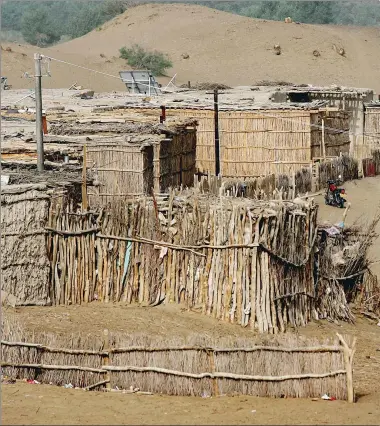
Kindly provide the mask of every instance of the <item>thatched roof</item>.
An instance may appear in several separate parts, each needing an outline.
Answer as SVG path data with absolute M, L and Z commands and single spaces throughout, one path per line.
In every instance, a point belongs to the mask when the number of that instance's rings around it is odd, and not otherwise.
M 55 135 L 78 135 L 111 134 L 146 135 L 162 135 L 169 136 L 181 133 L 189 127 L 195 127 L 198 122 L 194 119 L 185 119 L 169 120 L 164 124 L 151 120 L 142 121 L 139 117 L 118 119 L 113 122 L 105 121 L 95 117 L 91 117 L 84 120 L 69 121 L 63 120 L 58 121 L 50 126 L 50 134 Z

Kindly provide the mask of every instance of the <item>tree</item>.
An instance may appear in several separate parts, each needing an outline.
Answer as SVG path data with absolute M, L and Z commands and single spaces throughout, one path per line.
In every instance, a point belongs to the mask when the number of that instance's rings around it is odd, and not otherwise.
M 35 8 L 31 8 L 23 14 L 21 31 L 24 38 L 28 43 L 42 47 L 55 42 L 59 40 L 59 36 L 53 30 L 49 21 L 48 14 L 40 5 Z

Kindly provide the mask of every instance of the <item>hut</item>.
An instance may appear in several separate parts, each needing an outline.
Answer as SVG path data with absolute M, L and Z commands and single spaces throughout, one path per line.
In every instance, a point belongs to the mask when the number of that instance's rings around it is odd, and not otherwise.
M 171 120 L 163 124 L 141 114 L 125 115 L 107 119 L 96 110 L 96 116 L 88 116 L 84 119 L 60 119 L 52 123 L 50 130 L 50 137 L 63 141 L 70 146 L 74 145 L 83 152 L 83 160 L 86 168 L 93 180 L 93 185 L 88 188 L 89 204 L 94 205 L 107 203 L 114 197 L 133 197 L 162 192 L 171 187 L 193 187 L 195 168 L 196 132 L 196 123 L 195 119 Z
M 218 118 L 221 174 L 224 178 L 239 178 L 248 179 L 260 176 L 291 174 L 311 165 L 316 159 L 334 157 L 344 154 L 348 154 L 350 149 L 349 128 L 350 113 L 334 108 L 326 108 L 326 102 L 321 101 L 299 104 L 280 103 L 263 104 L 241 101 L 235 107 L 227 103 L 220 103 Z M 166 117 L 193 118 L 198 121 L 196 148 L 196 169 L 199 174 L 215 173 L 215 114 L 213 109 L 205 103 L 198 105 L 184 103 L 181 107 L 171 103 L 166 106 Z M 134 105 L 129 109 L 159 116 L 160 109 Z
M 349 154 L 360 162 L 366 154 L 365 149 L 361 148 L 364 142 L 363 137 L 365 125 L 365 104 L 372 102 L 374 98 L 374 94 L 373 90 L 364 88 L 352 88 L 346 87 L 333 86 L 329 87 L 304 87 L 290 88 L 286 89 L 287 95 L 290 102 L 300 102 L 325 101 L 329 107 L 335 107 L 342 111 L 349 112 L 349 121 L 348 125 L 350 140 L 350 147 Z

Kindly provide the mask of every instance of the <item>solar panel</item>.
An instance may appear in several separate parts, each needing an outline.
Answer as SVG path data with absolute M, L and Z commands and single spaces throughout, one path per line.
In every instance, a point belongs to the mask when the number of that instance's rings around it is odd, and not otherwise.
M 119 72 L 121 80 L 125 83 L 126 87 L 128 88 L 129 92 L 149 95 L 153 94 L 157 95 L 161 93 L 160 87 L 155 78 L 149 70 L 135 70 L 133 71 L 121 71 Z

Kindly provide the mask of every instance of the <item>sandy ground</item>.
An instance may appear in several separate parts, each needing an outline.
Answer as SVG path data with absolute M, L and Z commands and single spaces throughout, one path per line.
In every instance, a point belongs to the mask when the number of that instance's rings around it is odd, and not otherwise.
M 305 328 L 300 329 L 299 333 L 306 336 L 324 338 L 338 332 L 358 337 L 354 368 L 354 377 L 358 402 L 350 405 L 344 402 L 300 399 L 279 399 L 257 398 L 244 396 L 211 398 L 173 397 L 156 395 L 142 396 L 114 393 L 86 392 L 45 385 L 30 385 L 22 382 L 12 385 L 2 385 L 2 420 L 4 424 L 378 424 L 380 416 L 380 397 L 378 391 L 380 376 L 380 357 L 376 349 L 380 348 L 380 328 L 358 314 L 356 325 L 332 324 L 324 321 L 311 323 Z M 244 336 L 248 339 L 255 336 L 251 330 L 220 322 L 195 312 L 189 312 L 173 305 L 145 308 L 135 306 L 103 305 L 94 303 L 87 306 L 75 306 L 51 308 L 31 307 L 12 310 L 4 313 L 14 315 L 30 330 L 67 333 L 101 334 L 105 327 L 114 330 L 137 333 L 151 333 L 157 335 L 186 335 L 198 332 L 218 336 Z
M 347 200 L 351 203 L 351 207 L 347 215 L 346 224 L 350 225 L 356 222 L 365 224 L 369 222 L 374 218 L 376 211 L 380 210 L 380 176 L 347 182 L 343 186 L 346 190 L 347 196 Z M 333 207 L 324 205 L 323 194 L 315 198 L 319 205 L 319 223 L 326 221 L 334 224 L 342 221 L 343 210 Z M 369 253 L 372 261 L 376 262 L 371 266 L 372 272 L 380 277 L 380 239 L 378 236 L 374 241 Z M 377 227 L 376 231 L 380 236 L 380 222 Z
M 83 37 L 47 49 L 3 43 L 3 47 L 11 47 L 12 52 L 2 51 L 1 74 L 9 77 L 9 84 L 16 88 L 33 88 L 33 79 L 22 78 L 23 73 L 28 72 L 33 75 L 33 53 L 38 50 L 46 55 L 100 71 L 117 77 L 101 75 L 53 61 L 50 68 L 52 76 L 43 80 L 44 87 L 68 87 L 76 82 L 99 91 L 123 90 L 124 86 L 118 78 L 120 69 L 128 69 L 127 63 L 119 58 L 119 48 L 137 43 L 150 50 L 158 50 L 168 54 L 173 62 L 173 67 L 167 71 L 170 76 L 177 74 L 176 83 L 213 81 L 230 85 L 250 85 L 259 80 L 284 80 L 296 83 L 337 84 L 367 87 L 380 91 L 380 85 L 377 71 L 380 65 L 378 47 L 380 28 L 369 28 L 299 24 L 259 20 L 231 14 L 196 5 L 166 4 L 150 4 L 135 7 Z M 273 54 L 273 46 L 278 43 L 282 46 L 282 54 L 278 56 Z M 333 49 L 334 44 L 338 48 L 343 47 L 346 53 L 343 58 Z M 312 55 L 314 50 L 321 52 L 319 58 Z M 189 55 L 188 59 L 181 58 L 184 53 Z M 169 81 L 163 77 L 160 82 Z
M 106 394 L 98 392 L 86 392 L 43 385 L 32 385 L 22 383 L 14 385 L 2 385 L 2 423 L 7 424 L 86 424 L 232 424 L 378 424 L 380 416 L 380 404 L 379 399 L 371 401 L 364 397 L 356 404 L 335 401 L 309 400 L 269 399 L 249 397 L 223 397 L 206 399 L 187 397 L 143 396 L 120 394 Z

